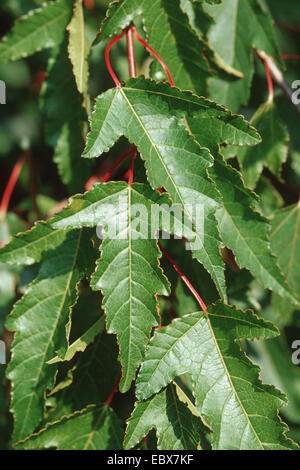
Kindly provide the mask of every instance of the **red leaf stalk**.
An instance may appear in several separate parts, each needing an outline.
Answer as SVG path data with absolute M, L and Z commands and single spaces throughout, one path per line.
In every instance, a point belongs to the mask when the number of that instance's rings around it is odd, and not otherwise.
M 96 7 L 95 6 L 94 0 L 83 0 L 83 2 L 86 8 L 90 10 L 92 10 Z
M 123 153 L 122 153 L 108 170 L 103 177 L 102 176 L 101 182 L 107 182 L 110 178 L 112 174 L 116 169 L 123 161 L 126 157 L 132 154 L 136 151 L 134 147 L 130 147 Z M 98 181 L 99 177 L 98 176 L 102 168 L 102 165 L 99 171 L 95 174 L 91 176 L 87 182 L 86 181 L 85 188 L 86 190 L 90 190 L 92 188 L 92 184 Z
M 7 184 L 4 191 L 0 205 L 0 219 L 4 219 L 5 218 L 10 201 L 12 193 L 15 187 L 17 181 L 19 177 L 24 161 L 25 157 L 25 152 L 24 154 L 20 156 L 18 160 L 14 166 L 12 172 L 10 176 Z
M 274 94 L 274 90 L 272 77 L 269 65 L 267 59 L 264 59 L 263 58 L 266 71 L 267 80 L 268 84 L 268 101 L 271 102 L 273 101 Z
M 286 54 L 281 56 L 283 57 L 282 58 L 285 60 L 300 60 L 300 55 Z
M 171 86 L 175 86 L 172 76 L 165 62 L 155 50 L 139 35 L 135 26 L 131 26 L 128 28 L 124 29 L 122 33 L 111 40 L 108 44 L 105 50 L 105 59 L 108 71 L 117 87 L 121 86 L 120 82 L 113 70 L 111 64 L 109 55 L 112 45 L 119 41 L 126 33 L 127 41 L 127 49 L 129 68 L 129 73 L 130 77 L 136 77 L 136 67 L 134 45 L 133 38 L 133 34 L 139 43 L 140 42 L 144 47 L 150 51 L 159 62 L 165 71 Z
M 131 25 L 131 27 L 129 27 L 126 33 L 127 45 L 127 53 L 128 57 L 129 73 L 130 77 L 136 77 L 136 68 L 135 51 L 133 37 L 133 33 L 134 29 Z
M 107 406 L 111 406 L 110 405 L 118 389 L 121 379 L 122 376 L 120 375 L 119 379 L 117 380 L 116 384 L 115 384 L 113 389 L 106 401 L 107 402 L 105 402 Z
M 111 47 L 117 42 L 125 35 L 126 31 L 125 29 L 122 33 L 111 40 L 106 47 L 105 52 L 105 60 L 108 71 L 112 78 L 116 86 L 120 88 L 121 84 L 119 80 L 113 70 L 111 64 L 109 55 Z
M 128 185 L 131 186 L 133 182 L 134 168 L 134 162 L 137 154 L 137 150 L 135 149 L 132 155 L 131 162 L 131 164 L 128 176 Z
M 161 250 L 176 271 L 179 275 L 190 291 L 199 304 L 204 313 L 208 309 L 200 296 L 196 290 L 192 285 L 185 275 L 182 272 L 175 262 L 171 257 L 167 251 L 162 247 L 160 243 L 159 242 L 159 246 Z
M 133 31 L 136 39 L 146 48 L 150 51 L 159 62 L 165 71 L 171 86 L 175 86 L 175 84 L 172 77 L 170 72 L 166 64 L 156 51 L 139 35 L 137 31 L 136 27 L 133 27 Z

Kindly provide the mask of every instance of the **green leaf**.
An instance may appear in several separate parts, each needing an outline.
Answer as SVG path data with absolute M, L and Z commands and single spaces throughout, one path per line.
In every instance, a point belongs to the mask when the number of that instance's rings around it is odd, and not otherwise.
M 291 360 L 292 351 L 282 334 L 280 337 L 267 341 L 262 341 L 254 344 L 255 359 L 262 369 L 261 375 L 263 380 L 267 383 L 273 383 L 276 387 L 280 387 L 283 392 L 287 394 L 288 400 L 287 406 L 282 409 L 280 413 L 291 422 L 299 424 L 300 422 L 299 400 L 300 394 L 300 370 Z
M 252 145 L 259 142 L 259 134 L 240 116 L 234 115 L 222 107 L 208 100 L 196 96 L 189 92 L 183 92 L 166 84 L 159 84 L 141 77 L 127 81 L 125 88 L 117 88 L 98 96 L 91 120 L 91 129 L 83 156 L 90 158 L 97 156 L 108 150 L 122 134 L 136 144 L 146 164 L 148 178 L 152 187 L 165 187 L 174 202 L 181 204 L 189 220 L 197 226 L 195 214 L 189 206 L 203 206 L 205 217 L 205 235 L 197 232 L 197 249 L 194 244 L 193 256 L 202 263 L 211 275 L 222 297 L 226 300 L 226 293 L 224 281 L 224 267 L 219 250 L 220 243 L 214 216 L 214 212 L 220 201 L 218 193 L 207 177 L 206 169 L 212 164 L 211 157 L 205 149 L 200 149 L 179 123 L 174 122 L 175 116 L 178 121 L 184 119 L 183 125 L 187 125 L 190 134 L 195 132 L 200 144 L 209 148 L 216 154 L 219 144 L 233 142 L 237 145 Z
M 295 305 L 299 305 L 300 301 L 297 294 L 286 282 L 276 263 L 276 259 L 271 252 L 269 238 L 270 226 L 266 219 L 263 217 L 252 208 L 254 199 L 250 192 L 243 188 L 237 172 L 227 165 L 219 158 L 214 167 L 210 172 L 211 177 L 216 183 L 217 187 L 221 193 L 223 198 L 223 205 L 217 209 L 216 214 L 219 229 L 223 243 L 233 251 L 236 257 L 236 260 L 240 268 L 246 267 L 261 282 L 265 288 L 269 289 L 277 293 L 282 297 L 286 297 Z
M 78 195 L 73 198 L 70 206 L 55 217 L 52 222 L 53 226 L 60 228 L 105 225 L 109 224 L 116 230 L 105 238 L 101 247 L 102 254 L 92 278 L 91 286 L 95 290 L 101 290 L 104 296 L 103 307 L 107 315 L 107 332 L 117 334 L 120 347 L 120 359 L 123 369 L 120 389 L 124 392 L 129 389 L 137 368 L 142 360 L 146 344 L 149 338 L 153 326 L 158 325 L 160 321 L 157 308 L 156 294 L 168 295 L 169 289 L 168 281 L 164 276 L 158 262 L 160 253 L 156 244 L 155 234 L 159 227 L 159 219 L 155 227 L 151 218 L 151 206 L 165 204 L 169 207 L 168 200 L 165 195 L 161 196 L 145 185 L 137 184 L 130 186 L 123 182 L 98 184 L 89 192 L 82 196 Z M 139 215 L 135 211 L 143 209 Z
M 84 352 L 89 344 L 92 343 L 96 336 L 103 330 L 104 326 L 104 315 L 99 320 L 94 323 L 84 334 L 70 345 L 67 350 L 63 358 L 56 356 L 52 359 L 48 361 L 48 364 L 54 364 L 60 362 L 66 361 L 70 361 L 74 357 L 77 352 Z
M 276 22 L 289 26 L 293 25 L 297 28 L 299 28 L 300 16 L 300 6 L 298 0 L 291 0 L 287 3 L 280 0 L 265 0 Z
M 57 247 L 63 243 L 67 236 L 67 232 L 63 230 L 54 230 L 49 223 L 41 221 L 43 222 L 38 222 L 29 230 L 14 236 L 8 244 L 0 250 L 0 262 L 16 265 L 29 265 L 40 262 L 44 252 Z
M 158 440 L 158 449 L 163 450 L 190 450 L 197 449 L 201 440 L 201 431 L 204 427 L 199 417 L 195 417 L 188 409 L 186 405 L 182 403 L 178 398 L 173 384 L 145 401 L 137 402 L 133 412 L 128 422 L 125 435 L 124 445 L 125 449 L 130 449 L 135 446 L 148 434 L 151 429 L 155 428 Z
M 122 449 L 122 442 L 123 432 L 121 424 L 114 411 L 105 404 L 101 406 L 90 406 L 69 416 L 64 417 L 59 421 L 51 424 L 47 426 L 38 433 L 31 436 L 23 442 L 21 442 L 14 448 L 27 450 L 48 449 L 55 448 L 58 450 L 115 450 Z
M 282 434 L 286 429 L 278 417 L 277 411 L 285 402 L 285 397 L 274 387 L 262 384 L 258 376 L 259 369 L 251 363 L 236 340 L 274 337 L 279 333 L 271 323 L 266 323 L 248 310 L 244 312 L 218 302 L 208 308 L 207 313 L 197 312 L 174 320 L 172 324 L 156 332 L 149 345 L 137 382 L 136 394 L 139 399 L 147 399 L 169 383 L 174 377 L 187 373 L 192 374 L 193 390 L 197 409 L 205 421 L 213 429 L 213 449 L 286 449 L 297 447 Z
M 284 203 L 283 197 L 279 192 L 272 184 L 270 180 L 263 176 L 262 176 L 259 181 L 255 191 L 260 196 L 260 200 L 257 206 L 257 210 L 261 212 L 265 217 L 269 217 L 273 215 L 275 211 L 283 207 Z
M 86 118 L 86 113 L 83 107 L 83 97 L 78 91 L 73 73 L 72 66 L 68 56 L 67 45 L 67 39 L 65 34 L 65 40 L 59 47 L 52 50 L 47 69 L 47 78 L 43 85 L 40 104 L 46 120 L 46 143 L 54 148 L 54 154 L 53 158 L 58 167 L 59 173 L 64 184 L 68 184 L 71 193 L 82 190 L 89 176 L 89 165 L 80 157 L 84 147 L 84 140 L 85 132 L 84 121 Z
M 189 19 L 190 25 L 196 32 L 199 36 L 207 42 L 207 38 L 210 28 L 214 23 L 214 21 L 210 15 L 206 12 L 202 2 L 195 1 L 189 0 L 180 0 L 180 5 L 182 9 Z M 221 68 L 220 72 L 224 71 L 228 74 L 239 78 L 243 78 L 243 74 L 237 70 L 225 63 L 219 55 L 211 48 L 210 44 L 208 44 L 209 47 L 208 56 L 213 65 L 217 66 L 217 69 Z
M 180 0 L 157 0 L 151 4 L 150 11 L 145 15 L 144 22 L 148 40 L 151 45 L 165 61 L 172 75 L 173 80 L 179 88 L 194 91 L 199 94 L 207 94 L 207 79 L 211 75 L 212 71 L 209 61 L 212 55 L 208 45 L 191 27 L 188 16 L 185 14 L 180 4 Z M 154 61 L 151 67 L 151 76 L 157 80 L 160 80 L 166 77 L 158 61 Z
M 86 35 L 84 17 L 84 13 L 82 4 L 82 0 L 75 0 L 73 16 L 67 28 L 69 35 L 69 41 L 68 50 L 70 59 L 73 66 L 73 70 L 78 90 L 81 94 L 86 95 L 88 88 L 88 79 L 89 73 L 87 60 L 89 53 L 89 44 Z
M 4 264 L 5 263 L 0 263 L 0 332 L 2 332 L 5 317 L 9 312 L 15 299 L 16 294 L 17 280 L 17 274 L 16 270 L 11 267 Z
M 251 123 L 259 132 L 262 137 L 262 142 L 254 148 L 238 149 L 237 155 L 241 168 L 243 177 L 246 185 L 251 188 L 255 188 L 257 182 L 265 165 L 276 176 L 280 177 L 281 169 L 282 164 L 286 161 L 288 154 L 288 143 L 289 139 L 286 127 L 281 120 L 274 102 L 268 102 L 261 105 L 253 117 Z
M 215 23 L 211 28 L 208 37 L 209 42 L 221 59 L 231 67 L 238 70 L 243 74 L 244 78 L 234 80 L 214 77 L 209 80 L 209 85 L 213 99 L 230 107 L 233 111 L 237 111 L 241 105 L 247 104 L 250 93 L 250 87 L 254 71 L 253 60 L 253 48 L 264 50 L 269 55 L 273 57 L 282 65 L 282 61 L 277 46 L 271 18 L 262 8 L 259 0 L 223 0 L 221 5 L 205 5 L 205 9 L 213 18 Z
M 58 45 L 63 41 L 64 35 L 64 31 L 71 15 L 72 0 L 57 0 L 49 3 L 44 3 L 42 7 L 31 11 L 26 15 L 20 18 L 14 25 L 12 29 L 2 40 L 0 44 L 0 62 L 5 63 L 18 60 L 24 58 L 44 49 L 53 47 Z
M 298 255 L 300 248 L 300 204 L 298 203 L 283 209 L 276 212 L 271 222 L 271 233 L 270 237 L 271 243 L 271 249 L 278 260 L 278 264 L 288 283 L 300 297 L 300 278 L 299 259 Z M 286 299 L 282 300 L 275 295 L 273 295 L 272 303 L 274 308 L 280 317 L 288 321 L 291 313 L 296 309 Z
M 96 157 L 109 149 L 117 139 L 123 135 L 136 144 L 141 156 L 145 161 L 149 182 L 153 188 L 164 187 L 168 192 L 175 204 L 181 204 L 190 222 L 197 226 L 194 207 L 202 207 L 205 212 L 205 238 L 197 230 L 196 235 L 197 247 L 194 251 L 194 255 L 208 270 L 217 286 L 221 295 L 226 298 L 224 278 L 224 267 L 219 251 L 219 237 L 217 232 L 213 213 L 219 201 L 219 195 L 208 178 L 206 170 L 212 163 L 212 158 L 207 150 L 199 147 L 185 129 L 175 119 L 172 113 L 182 118 L 189 108 L 207 109 L 208 103 L 188 93 L 183 93 L 176 89 L 172 89 L 169 85 L 155 85 L 155 83 L 142 77 L 128 81 L 126 88 L 117 88 L 106 92 L 97 98 L 96 106 L 91 119 L 91 130 L 83 156 L 89 158 Z M 218 112 L 223 113 L 222 107 Z
M 89 158 L 99 156 L 103 151 L 107 151 L 118 137 L 122 130 L 114 129 L 116 136 L 114 136 L 112 130 L 107 129 L 115 111 L 108 108 L 111 103 L 113 107 L 126 100 L 126 106 L 135 106 L 130 112 L 141 114 L 140 119 L 144 117 L 139 109 L 135 110 L 143 99 L 143 104 L 149 107 L 153 114 L 153 124 L 160 119 L 159 112 L 166 118 L 172 116 L 178 119 L 186 118 L 190 126 L 194 122 L 193 129 L 201 127 L 202 131 L 197 133 L 197 139 L 202 146 L 206 146 L 214 153 L 220 144 L 227 144 L 240 146 L 247 145 L 257 145 L 261 140 L 259 134 L 242 116 L 235 114 L 212 101 L 189 92 L 182 91 L 165 83 L 158 84 L 152 80 L 146 79 L 142 76 L 135 79 L 127 79 L 125 88 L 110 90 L 98 96 L 91 120 L 92 129 L 88 137 L 87 145 L 83 156 Z M 127 125 L 126 116 L 128 112 L 124 106 L 124 115 L 115 123 L 123 129 Z M 146 124 L 141 132 L 145 132 Z M 95 120 L 99 118 L 100 122 Z M 151 125 L 147 123 L 147 127 Z
M 100 404 L 106 401 L 111 393 L 120 376 L 121 372 L 120 364 L 118 360 L 118 348 L 115 336 L 109 335 L 103 330 L 101 334 L 96 337 L 93 343 L 89 344 L 85 351 L 77 355 L 77 361 L 73 361 L 66 363 L 69 367 L 57 382 L 55 387 L 51 393 L 51 397 L 55 399 L 55 405 L 48 415 L 47 422 L 54 422 L 60 419 L 64 416 L 72 414 L 76 411 L 80 410 L 91 404 Z M 71 383 L 67 384 L 67 388 L 62 386 L 71 376 Z
M 182 0 L 180 0 L 180 6 L 184 13 L 188 16 L 191 27 L 195 30 L 200 37 L 206 40 L 208 31 L 211 26 L 213 22 L 212 18 L 208 15 L 204 9 L 202 1 Z
M 218 207 L 216 211 L 216 217 L 218 222 L 218 226 L 222 241 L 227 246 L 235 253 L 237 262 L 241 268 L 245 267 L 249 269 L 265 287 L 276 292 L 282 297 L 287 297 L 293 303 L 299 306 L 299 301 L 298 297 L 292 289 L 288 286 L 277 265 L 276 260 L 270 251 L 269 240 L 269 226 L 266 220 L 253 209 L 252 209 L 257 203 L 255 195 L 251 191 L 244 187 L 240 174 L 229 165 L 225 163 L 220 155 L 215 154 L 215 162 L 214 166 L 209 168 L 209 175 L 216 184 L 217 189 L 222 196 L 223 204 Z M 191 132 L 195 137 L 197 141 L 203 140 L 201 120 L 186 118 Z
M 169 285 L 158 263 L 160 252 L 156 244 L 156 240 L 136 238 L 138 228 L 133 219 L 132 207 L 139 204 L 149 211 L 146 215 L 150 214 L 152 204 L 159 203 L 158 198 L 150 189 L 136 187 L 136 192 L 129 187 L 125 198 L 121 201 L 126 212 L 127 223 L 119 231 L 115 240 L 104 240 L 101 249 L 102 255 L 92 279 L 91 285 L 94 290 L 101 290 L 104 296 L 102 306 L 107 315 L 107 324 L 108 332 L 117 333 L 120 346 L 120 360 L 123 366 L 120 390 L 124 392 L 129 389 L 137 368 L 143 358 L 146 343 L 150 336 L 152 327 L 160 323 L 155 295 L 169 295 Z M 151 229 L 150 220 L 140 218 L 139 224 L 143 225 L 143 231 L 147 228 L 147 237 Z
M 82 231 L 69 231 L 64 243 L 54 250 L 48 250 L 43 259 L 37 279 L 28 288 L 23 298 L 17 302 L 6 323 L 7 329 L 16 331 L 15 337 L 12 348 L 12 358 L 8 368 L 8 378 L 12 381 L 13 387 L 11 409 L 15 419 L 14 442 L 22 439 L 35 430 L 43 415 L 43 401 L 46 390 L 52 387 L 56 369 L 46 364 L 53 357 L 56 351 L 66 348 L 66 325 L 69 319 L 69 313 L 77 298 L 76 286 L 89 270 L 94 251 L 91 246 L 89 234 Z

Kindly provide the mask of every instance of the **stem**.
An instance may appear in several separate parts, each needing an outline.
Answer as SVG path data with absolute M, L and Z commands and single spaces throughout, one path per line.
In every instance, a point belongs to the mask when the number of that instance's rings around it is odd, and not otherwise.
M 131 188 L 131 186 L 133 182 L 134 168 L 134 164 L 135 158 L 137 154 L 137 150 L 135 149 L 132 155 L 131 162 L 131 164 L 128 176 L 128 184 Z
M 43 69 L 41 69 L 41 70 L 33 75 L 29 84 L 29 90 L 34 93 L 39 94 L 40 94 L 41 89 L 44 81 L 46 77 L 46 71 Z
M 12 172 L 10 176 L 7 184 L 4 191 L 0 205 L 0 220 L 3 220 L 5 218 L 10 201 L 11 197 L 13 191 L 20 174 L 24 161 L 25 157 L 25 153 L 20 156 L 18 160 L 14 166 Z
M 83 0 L 83 2 L 86 8 L 90 10 L 93 10 L 95 7 L 94 0 Z
M 122 375 L 121 377 L 121 374 L 116 383 L 117 384 L 115 384 L 113 389 L 106 401 L 107 402 L 105 402 L 107 406 L 111 406 L 110 405 L 118 389 L 121 379 Z
M 85 190 L 89 191 L 90 190 L 91 190 L 94 183 L 98 182 L 102 173 L 106 170 L 107 166 L 107 162 L 105 160 L 98 168 L 96 172 L 86 181 L 85 186 Z
M 130 77 L 136 77 L 136 70 L 135 51 L 133 37 L 133 28 L 132 26 L 127 29 L 126 35 L 127 43 L 127 53 L 128 57 L 129 73 Z
M 126 157 L 136 152 L 136 148 L 130 147 L 125 152 L 121 154 L 109 169 L 104 175 L 101 180 L 102 183 L 108 181 L 112 174 L 115 170 L 123 161 Z M 102 167 L 101 165 L 100 171 L 99 169 L 97 173 L 90 177 L 88 181 L 86 182 L 85 187 L 86 190 L 90 190 L 92 186 L 92 184 L 98 181 L 98 175 L 101 171 Z
M 300 60 L 300 55 L 286 54 L 287 55 L 282 55 L 282 58 L 285 60 Z
M 158 243 L 161 250 L 176 271 L 178 273 L 182 280 L 186 285 L 195 298 L 199 304 L 204 313 L 208 309 L 200 296 L 196 290 L 192 285 L 185 275 L 182 272 L 175 262 L 168 253 L 161 245 L 162 244 Z
M 143 451 L 144 450 L 148 450 L 147 445 L 147 436 L 145 436 L 142 440 Z
M 113 70 L 111 64 L 109 55 L 112 45 L 119 41 L 124 35 L 125 35 L 126 31 L 125 29 L 122 33 L 111 40 L 106 47 L 105 52 L 105 58 L 106 64 L 108 71 L 116 86 L 120 88 L 121 84 L 119 80 Z
M 135 26 L 132 29 L 137 40 L 154 55 L 154 57 L 158 60 L 165 71 L 171 86 L 175 86 L 175 84 L 172 77 L 170 72 L 166 64 L 156 51 L 139 35 Z
M 101 180 L 102 184 L 104 182 L 107 182 L 116 168 L 121 164 L 126 157 L 132 154 L 135 150 L 134 148 L 128 148 L 122 155 L 117 158 L 117 159 L 111 167 L 105 174 Z
M 268 61 L 266 60 L 268 59 L 264 59 L 263 58 L 266 71 L 267 80 L 268 84 L 268 102 L 273 102 L 274 96 L 274 90 L 272 77 Z

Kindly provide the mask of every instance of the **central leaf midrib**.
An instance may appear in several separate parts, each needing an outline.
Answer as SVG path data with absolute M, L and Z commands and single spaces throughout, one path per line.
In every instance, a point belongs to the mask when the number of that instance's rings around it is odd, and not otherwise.
M 128 219 L 128 253 L 129 265 L 128 263 L 129 269 L 129 337 L 127 355 L 128 353 L 128 362 L 126 372 L 126 374 L 123 379 L 126 387 L 129 374 L 130 365 L 131 349 L 131 345 L 132 323 L 132 256 L 131 252 L 132 248 L 131 229 L 131 186 L 128 186 L 128 209 L 127 213 Z

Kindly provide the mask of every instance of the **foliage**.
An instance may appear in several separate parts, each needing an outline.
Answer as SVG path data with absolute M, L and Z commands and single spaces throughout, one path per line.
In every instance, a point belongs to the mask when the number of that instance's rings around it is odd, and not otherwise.
M 8 212 L 0 209 L 0 328 L 10 356 L 4 380 L 4 366 L 0 365 L 0 447 L 14 449 L 147 449 L 153 445 L 160 450 L 224 449 L 273 450 L 298 449 L 300 425 L 299 370 L 292 362 L 292 342 L 297 339 L 300 301 L 299 226 L 300 145 L 295 110 L 279 88 L 267 95 L 265 72 L 256 53 L 258 49 L 273 57 L 279 67 L 285 70 L 282 53 L 295 53 L 300 6 L 293 1 L 294 16 L 279 1 L 237 0 L 121 0 L 115 2 L 74 0 L 15 1 L 13 6 L 6 0 L 0 7 L 12 28 L 4 27 L 0 48 L 0 76 L 7 84 L 7 104 L 1 118 L 5 124 L 0 134 L 0 154 L 4 188 L 16 154 L 21 153 L 23 168 Z M 125 49 L 131 33 L 137 38 L 135 53 L 137 73 L 127 77 L 133 59 Z M 112 76 L 106 45 L 117 35 L 124 37 L 110 52 L 110 59 L 121 84 Z M 297 61 L 288 64 L 287 78 L 296 79 Z M 147 42 L 157 60 L 150 60 L 137 31 Z

